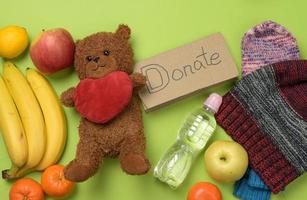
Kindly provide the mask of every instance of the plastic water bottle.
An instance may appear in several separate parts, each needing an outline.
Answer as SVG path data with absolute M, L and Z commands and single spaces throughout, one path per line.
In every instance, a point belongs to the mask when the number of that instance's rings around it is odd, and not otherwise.
M 214 115 L 218 110 L 222 102 L 222 97 L 216 93 L 212 93 L 204 103 L 204 107 L 190 114 L 183 126 L 179 132 L 176 142 L 171 146 L 159 161 L 154 170 L 154 176 L 163 182 L 167 183 L 171 188 L 176 188 L 183 182 L 189 171 L 192 163 L 194 159 L 200 152 L 203 149 L 215 130 L 216 126 L 216 121 Z

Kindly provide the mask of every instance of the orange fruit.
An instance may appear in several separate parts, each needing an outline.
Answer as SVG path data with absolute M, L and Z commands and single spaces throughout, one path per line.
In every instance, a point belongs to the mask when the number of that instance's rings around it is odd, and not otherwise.
M 66 180 L 64 176 L 64 166 L 60 165 L 54 165 L 49 167 L 42 173 L 41 180 L 42 187 L 45 193 L 52 197 L 62 197 L 66 196 L 73 190 L 75 183 L 70 181 Z
M 27 32 L 25 28 L 17 26 L 11 25 L 0 29 L 0 57 L 9 58 L 14 58 L 21 54 L 26 48 L 28 45 L 29 41 Z
M 206 182 L 200 182 L 196 184 L 190 189 L 187 200 L 222 200 L 222 196 L 220 191 L 216 185 Z
M 12 186 L 10 190 L 9 197 L 10 200 L 43 200 L 44 198 L 44 193 L 42 188 L 40 184 L 34 180 L 29 178 L 24 178 L 15 182 Z

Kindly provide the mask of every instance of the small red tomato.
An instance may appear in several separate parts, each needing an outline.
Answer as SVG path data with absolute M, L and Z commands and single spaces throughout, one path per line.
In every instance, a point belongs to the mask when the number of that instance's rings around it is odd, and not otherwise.
M 187 200 L 222 200 L 222 196 L 220 191 L 216 185 L 206 182 L 200 182 L 196 184 L 190 189 Z

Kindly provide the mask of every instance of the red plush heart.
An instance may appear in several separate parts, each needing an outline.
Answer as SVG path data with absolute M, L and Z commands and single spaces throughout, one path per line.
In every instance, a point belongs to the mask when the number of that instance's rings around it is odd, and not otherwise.
M 99 79 L 87 79 L 81 80 L 76 89 L 74 98 L 75 102 L 75 107 L 80 114 L 87 119 L 93 122 L 100 123 L 105 123 L 112 119 L 120 113 L 129 103 L 131 99 L 133 89 L 132 82 L 127 73 L 119 71 L 111 73 L 104 77 Z

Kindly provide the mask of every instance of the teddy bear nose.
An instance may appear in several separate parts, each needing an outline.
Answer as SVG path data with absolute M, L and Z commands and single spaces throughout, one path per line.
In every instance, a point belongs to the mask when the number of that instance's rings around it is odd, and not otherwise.
M 98 62 L 100 58 L 99 56 L 94 56 L 92 60 L 97 63 L 98 63 Z
M 97 63 L 98 63 L 98 62 L 100 58 L 99 56 L 87 56 L 86 59 L 88 62 L 93 61 Z

